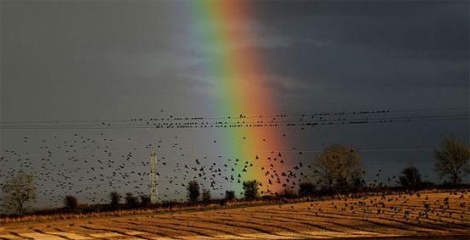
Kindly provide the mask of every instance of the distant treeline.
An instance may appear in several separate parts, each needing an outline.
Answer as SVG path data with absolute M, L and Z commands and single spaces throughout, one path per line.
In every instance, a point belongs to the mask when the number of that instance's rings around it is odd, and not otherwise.
M 168 201 L 160 203 L 152 203 L 149 195 L 142 195 L 136 196 L 132 193 L 126 193 L 124 196 L 117 192 L 110 192 L 109 197 L 109 204 L 81 205 L 77 197 L 70 195 L 64 197 L 64 207 L 52 209 L 32 211 L 27 215 L 73 213 L 88 213 L 108 211 L 156 208 L 168 209 L 177 208 L 188 208 L 214 204 L 223 205 L 239 201 L 279 201 L 285 199 L 312 199 L 344 194 L 363 195 L 369 193 L 378 193 L 412 191 L 427 189 L 469 189 L 470 185 L 461 183 L 463 178 L 470 173 L 470 148 L 456 139 L 450 138 L 443 141 L 440 149 L 435 151 L 435 171 L 442 177 L 451 180 L 439 185 L 428 181 L 422 181 L 419 169 L 410 164 L 403 169 L 397 179 L 399 186 L 388 186 L 380 182 L 372 184 L 366 184 L 364 178 L 365 172 L 361 166 L 359 153 L 354 147 L 342 145 L 333 145 L 328 147 L 320 154 L 315 157 L 313 161 L 314 172 L 311 177 L 298 184 L 297 188 L 287 187 L 281 192 L 263 196 L 259 189 L 263 184 L 256 180 L 244 181 L 242 196 L 238 200 L 234 191 L 227 190 L 223 199 L 212 199 L 210 189 L 202 189 L 196 180 L 189 181 L 186 186 L 188 201 L 184 202 Z M 2 199 L 3 207 L 7 210 L 14 210 L 17 216 L 23 215 L 26 204 L 36 198 L 36 185 L 34 181 L 34 175 L 20 171 L 2 184 Z

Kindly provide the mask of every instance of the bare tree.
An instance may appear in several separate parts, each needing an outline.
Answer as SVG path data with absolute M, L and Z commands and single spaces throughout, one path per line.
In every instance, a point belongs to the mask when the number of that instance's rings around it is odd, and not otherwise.
M 35 200 L 37 192 L 37 188 L 34 182 L 35 178 L 33 174 L 22 172 L 24 171 L 19 171 L 14 175 L 3 183 L 2 188 L 3 198 L 5 206 L 9 209 L 15 209 L 18 214 L 23 214 L 25 205 L 30 201 Z
M 360 164 L 361 160 L 359 154 L 354 147 L 341 145 L 334 145 L 327 148 L 320 154 L 316 156 L 313 163 L 318 183 L 326 187 L 329 191 L 333 190 L 342 191 L 349 190 L 354 186 L 356 178 L 361 178 L 363 171 Z
M 470 149 L 468 146 L 454 138 L 446 138 L 441 144 L 441 149 L 434 152 L 436 161 L 435 165 L 435 169 L 439 174 L 441 178 L 449 175 L 453 184 L 457 184 L 461 182 L 463 176 L 470 173 L 469 159 L 470 161 Z

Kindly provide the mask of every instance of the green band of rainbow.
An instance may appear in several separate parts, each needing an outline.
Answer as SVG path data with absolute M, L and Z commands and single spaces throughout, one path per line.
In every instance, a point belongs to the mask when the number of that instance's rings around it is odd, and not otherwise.
M 265 69 L 260 54 L 247 48 L 239 47 L 240 43 L 256 40 L 254 32 L 250 30 L 250 26 L 244 26 L 239 23 L 249 18 L 251 14 L 248 1 L 192 1 L 191 6 L 194 31 L 202 31 L 197 33 L 200 46 L 205 48 L 207 62 L 205 68 L 206 74 L 215 78 L 214 90 L 220 98 L 217 109 L 219 115 L 226 116 L 232 115 L 237 117 L 241 114 L 248 116 L 276 116 L 276 104 L 272 95 L 267 87 L 265 76 Z M 258 180 L 265 184 L 261 189 L 266 189 L 269 175 L 265 174 L 274 158 L 278 157 L 278 151 L 283 145 L 281 134 L 276 127 L 265 127 L 263 128 L 238 128 L 232 131 L 227 131 L 226 155 L 238 158 L 240 163 L 237 170 L 241 174 L 244 180 Z M 282 165 L 276 165 L 275 169 L 271 167 L 270 174 L 282 172 Z M 242 172 L 246 161 L 254 165 L 246 173 Z M 270 191 L 279 191 L 280 186 L 276 184 L 270 186 Z M 242 184 L 234 183 L 234 190 L 240 190 Z M 266 170 L 261 170 L 261 166 L 265 166 Z M 253 121 L 251 118 L 245 121 Z

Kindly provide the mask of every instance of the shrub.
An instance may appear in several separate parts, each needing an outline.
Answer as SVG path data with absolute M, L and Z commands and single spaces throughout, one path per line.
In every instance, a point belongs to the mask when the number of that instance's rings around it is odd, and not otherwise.
M 421 183 L 421 187 L 426 189 L 429 188 L 435 187 L 435 184 L 432 182 L 428 181 L 424 181 L 422 182 Z
M 243 182 L 244 196 L 246 200 L 253 200 L 257 198 L 258 198 L 258 185 L 259 185 L 258 181 L 254 180 L 250 181 L 245 181 Z
M 310 182 L 304 182 L 299 185 L 299 189 L 298 194 L 303 197 L 309 196 L 313 196 L 315 193 L 315 186 Z
M 188 197 L 189 201 L 193 203 L 197 202 L 200 195 L 200 188 L 198 182 L 194 180 L 193 180 L 189 182 L 187 187 L 188 193 Z
M 235 192 L 233 191 L 226 191 L 225 194 L 225 200 L 230 201 L 235 200 Z
M 407 188 L 418 188 L 421 184 L 421 175 L 418 169 L 415 167 L 411 165 L 403 169 L 402 174 L 399 179 L 400 181 L 401 186 Z
M 78 199 L 74 196 L 69 195 L 65 197 L 64 202 L 65 208 L 69 210 L 73 210 L 77 209 L 78 205 Z
M 110 205 L 114 207 L 118 206 L 120 203 L 121 199 L 121 195 L 117 192 L 111 192 L 110 195 Z
M 137 206 L 138 204 L 138 198 L 136 197 L 131 193 L 126 193 L 126 205 L 131 208 L 133 208 Z
M 140 201 L 142 206 L 147 206 L 151 205 L 151 200 L 150 196 L 146 195 L 141 195 L 140 197 Z
M 210 202 L 211 198 L 211 195 L 210 190 L 206 189 L 204 189 L 202 193 L 202 199 L 204 203 L 206 203 Z
M 294 198 L 298 197 L 296 193 L 292 188 L 286 187 L 283 191 L 283 192 L 282 196 L 286 198 Z

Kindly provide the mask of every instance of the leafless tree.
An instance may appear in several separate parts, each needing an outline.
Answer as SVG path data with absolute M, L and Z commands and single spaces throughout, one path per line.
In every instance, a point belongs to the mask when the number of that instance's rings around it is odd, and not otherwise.
M 470 165 L 469 167 L 470 159 L 470 149 L 468 146 L 454 138 L 448 138 L 443 141 L 441 145 L 441 149 L 435 151 L 435 157 L 436 161 L 435 165 L 435 169 L 439 174 L 441 178 L 449 175 L 453 184 L 457 184 L 461 182 L 463 176 L 470 173 Z
M 333 145 L 328 147 L 320 154 L 315 157 L 313 163 L 315 175 L 314 177 L 318 179 L 318 183 L 329 190 L 333 190 L 342 191 L 347 190 L 355 185 L 357 178 L 362 178 L 364 172 L 363 171 L 361 165 L 361 159 L 359 154 L 354 147 L 341 145 Z
M 33 174 L 20 171 L 14 175 L 10 178 L 5 181 L 2 186 L 2 196 L 4 204 L 7 209 L 14 209 L 19 215 L 23 214 L 25 206 L 28 202 L 35 200 L 37 193 L 37 189 L 36 185 L 34 181 L 35 178 Z

